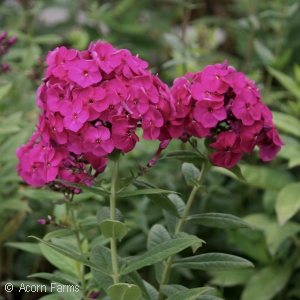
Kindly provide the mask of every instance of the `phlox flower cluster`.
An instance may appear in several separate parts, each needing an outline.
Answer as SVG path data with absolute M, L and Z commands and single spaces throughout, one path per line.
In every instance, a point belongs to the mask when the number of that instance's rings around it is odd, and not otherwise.
M 82 52 L 64 47 L 57 48 L 48 54 L 46 76 L 37 92 L 37 105 L 42 111 L 37 126 L 37 131 L 28 143 L 17 150 L 17 155 L 20 161 L 17 167 L 20 176 L 28 183 L 35 186 L 39 186 L 51 182 L 57 178 L 71 182 L 83 182 L 91 185 L 91 180 L 86 171 L 87 165 L 91 165 L 95 172 L 94 177 L 104 170 L 108 160 L 107 156 L 116 148 L 125 153 L 131 151 L 139 140 L 135 132 L 138 127 L 142 128 L 142 135 L 144 139 L 165 141 L 171 138 L 172 134 L 165 125 L 168 120 L 175 119 L 175 110 L 174 101 L 169 92 L 167 85 L 163 84 L 158 77 L 153 75 L 147 70 L 148 64 L 137 56 L 133 56 L 128 49 L 117 50 L 110 44 L 99 41 L 90 44 L 87 50 Z
M 261 96 L 253 81 L 247 79 L 243 73 L 238 72 L 225 61 L 223 64 L 208 65 L 203 71 L 192 74 L 186 74 L 185 77 L 177 78 L 174 82 L 171 93 L 175 100 L 175 105 L 177 114 L 176 123 L 178 136 L 185 134 L 196 137 L 211 137 L 216 138 L 215 142 L 209 146 L 218 150 L 210 155 L 210 159 L 215 165 L 223 167 L 230 168 L 239 162 L 244 152 L 250 154 L 253 150 L 255 146 L 259 146 L 259 155 L 263 161 L 268 161 L 274 158 L 281 148 L 283 144 L 272 121 L 272 114 L 268 107 L 263 104 L 261 100 Z

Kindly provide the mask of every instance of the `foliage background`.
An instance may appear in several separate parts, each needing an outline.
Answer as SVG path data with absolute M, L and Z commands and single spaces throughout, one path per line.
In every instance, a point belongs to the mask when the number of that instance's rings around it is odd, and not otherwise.
M 35 222 L 51 214 L 68 225 L 68 219 L 64 206 L 52 203 L 61 196 L 45 190 L 36 190 L 23 183 L 13 168 L 17 163 L 14 150 L 28 140 L 35 126 L 39 112 L 35 105 L 35 92 L 42 79 L 45 66 L 44 60 L 48 51 L 62 45 L 80 50 L 86 49 L 90 41 L 104 40 L 119 48 L 126 48 L 149 62 L 149 66 L 154 74 L 158 72 L 162 80 L 171 85 L 174 78 L 203 69 L 206 65 L 229 60 L 229 64 L 244 72 L 259 85 L 263 100 L 274 112 L 274 120 L 286 145 L 273 162 L 267 164 L 260 162 L 257 155 L 244 157 L 241 167 L 248 184 L 241 182 L 217 168 L 211 168 L 205 182 L 208 187 L 208 195 L 200 197 L 193 207 L 193 213 L 214 212 L 229 213 L 243 218 L 254 226 L 255 230 L 242 229 L 229 231 L 189 225 L 185 230 L 204 239 L 208 243 L 197 251 L 201 253 L 220 252 L 242 256 L 252 261 L 256 268 L 229 272 L 180 271 L 171 281 L 191 287 L 210 285 L 216 287 L 216 295 L 228 300 L 277 299 L 300 299 L 300 235 L 300 187 L 299 180 L 300 152 L 300 40 L 299 36 L 300 18 L 299 2 L 295 0 L 200 0 L 116 0 L 112 1 L 66 0 L 5 0 L 0 5 L 0 31 L 8 30 L 9 36 L 17 36 L 18 40 L 7 54 L 1 57 L 1 63 L 8 62 L 12 71 L 0 75 L 0 222 L 1 280 L 26 281 L 29 274 L 63 268 L 54 263 L 50 264 L 41 254 L 41 249 L 28 244 L 28 235 L 42 236 L 56 229 L 50 226 L 41 226 Z M 120 254 L 126 256 L 141 253 L 145 250 L 147 232 L 154 223 L 164 223 L 161 210 L 149 203 L 148 199 L 131 198 L 119 202 L 118 206 L 125 216 L 130 233 L 119 247 Z M 187 198 L 191 188 L 184 182 L 180 163 L 162 160 L 143 178 L 160 188 L 181 191 L 183 200 Z M 130 166 L 136 173 L 139 165 L 145 166 L 156 151 L 157 144 L 141 141 L 133 152 L 121 160 L 121 178 L 128 177 Z M 83 206 L 76 216 L 88 223 L 87 217 L 94 215 L 99 207 L 106 204 L 103 198 L 82 193 L 76 200 Z M 6 294 L 2 286 L 0 290 L 0 299 L 40 299 L 41 294 Z M 84 231 L 91 245 L 107 241 L 94 239 L 100 231 L 92 228 Z M 174 139 L 167 150 L 190 149 L 189 145 Z M 151 268 L 144 268 L 142 275 L 156 286 L 154 273 Z M 110 164 L 102 177 L 110 180 L 111 168 Z

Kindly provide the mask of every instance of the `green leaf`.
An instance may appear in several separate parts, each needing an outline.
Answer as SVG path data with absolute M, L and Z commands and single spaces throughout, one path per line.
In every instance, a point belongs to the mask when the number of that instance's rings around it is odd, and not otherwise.
M 273 116 L 273 120 L 276 127 L 281 130 L 288 133 L 293 135 L 297 137 L 300 137 L 300 121 L 296 118 L 292 116 L 289 114 L 287 114 L 279 112 L 272 112 Z M 300 94 L 299 97 L 298 99 L 300 99 Z
M 202 157 L 198 154 L 194 152 L 183 150 L 178 150 L 170 152 L 169 152 L 164 156 L 161 158 L 159 159 L 163 160 L 170 159 L 175 159 L 189 163 L 192 163 L 196 165 L 196 166 L 200 166 L 202 163 L 206 161 L 206 159 Z
M 238 269 L 236 270 L 227 270 L 226 272 L 222 271 L 212 271 L 208 273 L 214 278 L 209 282 L 209 284 L 214 285 L 228 287 L 239 285 L 243 285 L 247 283 L 251 277 L 257 272 L 253 269 Z
M 173 265 L 183 268 L 196 269 L 208 271 L 239 269 L 241 268 L 254 267 L 252 263 L 247 260 L 233 255 L 218 253 L 208 253 L 186 258 L 174 260 Z
M 17 242 L 9 242 L 4 244 L 6 245 L 4 246 L 11 247 L 25 251 L 36 255 L 43 255 L 43 254 L 40 248 L 39 244 L 35 243 Z
M 109 238 L 117 238 L 120 242 L 124 236 L 128 233 L 128 230 L 125 224 L 115 220 L 113 220 L 108 219 L 103 221 L 100 224 L 100 228 L 104 237 Z
M 267 67 L 267 69 L 272 75 L 275 78 L 290 92 L 298 99 L 300 99 L 300 87 L 292 78 L 287 75 L 276 70 L 270 67 Z M 276 126 L 276 123 L 275 124 Z
M 144 298 L 147 300 L 152 300 L 149 293 L 147 288 L 146 287 L 145 283 L 137 271 L 135 271 L 131 273 L 127 276 L 127 282 L 130 283 L 136 284 L 141 290 L 143 298 Z M 157 297 L 154 299 L 157 300 Z
M 88 216 L 79 223 L 79 226 L 81 230 L 85 230 L 90 229 L 94 227 L 98 226 L 98 224 L 97 217 L 95 216 Z
M 10 134 L 15 133 L 20 131 L 20 127 L 15 125 L 1 125 L 0 130 L 0 135 L 3 134 Z
M 171 240 L 171 237 L 169 233 L 166 229 L 165 227 L 160 224 L 155 224 L 150 230 L 148 234 L 147 245 L 147 249 L 149 250 L 162 243 L 166 241 L 167 241 Z M 155 276 L 158 283 L 160 283 L 162 279 L 162 275 L 164 270 L 163 262 L 159 262 L 155 264 Z
M 245 288 L 242 294 L 241 300 L 268 300 L 272 299 L 277 294 L 285 287 L 289 279 L 291 272 L 288 268 L 274 266 L 270 266 L 263 269 L 257 273 L 250 279 Z
M 41 300 L 55 300 L 59 299 L 59 294 L 57 293 L 53 293 L 55 294 L 49 294 L 38 299 Z
M 104 289 L 106 291 L 112 284 L 113 286 L 113 280 L 111 276 L 112 272 L 112 268 L 111 253 L 110 249 L 107 248 L 100 245 L 98 245 L 93 247 L 90 256 L 90 260 L 97 268 L 98 269 L 93 269 L 91 270 L 93 275 L 94 280 L 95 280 L 99 287 Z M 120 268 L 125 264 L 124 260 L 119 257 L 118 256 L 118 260 L 119 268 Z M 120 278 L 121 282 L 126 280 L 125 276 Z
M 252 226 L 243 220 L 235 216 L 229 214 L 217 213 L 206 213 L 202 214 L 192 215 L 187 218 L 187 222 L 188 221 L 195 224 L 199 224 L 210 227 L 219 228 L 229 229 L 242 228 L 252 228 Z
M 148 197 L 150 201 L 154 203 L 154 204 L 167 211 L 172 215 L 178 217 L 180 217 L 180 215 L 179 215 L 176 207 L 171 201 L 168 197 L 163 194 L 158 194 L 154 195 L 148 194 L 146 196 Z M 156 189 L 156 187 L 146 182 L 138 180 L 136 180 L 132 183 L 139 189 Z
M 27 276 L 29 278 L 40 278 L 55 282 L 60 283 L 64 285 L 74 285 L 78 284 L 77 280 L 74 278 L 71 279 L 73 280 L 69 280 L 69 278 L 65 275 L 67 274 L 60 274 L 62 275 L 56 274 L 47 273 L 41 272 L 43 273 L 37 273 Z
M 71 250 L 61 246 L 53 243 L 47 242 L 41 239 L 34 236 L 28 236 L 35 239 L 39 241 L 43 244 L 54 250 L 63 255 L 67 257 L 80 262 L 87 266 L 88 266 L 101 272 L 103 272 L 102 270 L 98 268 L 95 264 L 83 257 L 75 252 Z
M 162 194 L 164 194 L 177 193 L 172 191 L 167 190 L 157 189 L 140 189 L 138 190 L 125 192 L 121 192 L 116 194 L 117 198 L 125 198 L 134 196 L 145 195 Z
M 104 206 L 97 211 L 97 220 L 99 225 L 103 220 L 110 219 L 110 207 Z M 116 220 L 124 223 L 124 217 L 120 210 L 116 208 Z
M 203 287 L 201 288 L 196 288 L 182 291 L 177 293 L 172 296 L 169 297 L 165 300 L 183 300 L 181 299 L 188 300 L 193 300 L 198 296 L 199 296 L 208 291 L 212 289 L 213 288 L 207 287 Z
M 231 172 L 235 175 L 236 175 L 237 178 L 241 180 L 246 181 L 246 180 L 242 173 L 241 169 L 239 165 L 235 165 L 234 167 L 226 169 Z
M 147 245 L 147 249 L 149 250 L 162 243 L 166 241 L 172 240 L 171 239 L 171 237 L 165 227 L 160 224 L 156 224 L 152 226 L 148 234 Z
M 240 165 L 243 174 L 247 181 L 243 181 L 245 184 L 253 186 L 264 189 L 269 189 L 274 191 L 278 191 L 285 186 L 285 185 L 294 181 L 290 173 L 274 169 L 267 167 L 260 166 Z M 235 175 L 234 177 L 231 172 L 224 168 L 212 167 L 211 169 L 218 172 L 229 176 L 232 178 L 237 179 Z
M 146 266 L 162 261 L 172 255 L 178 253 L 183 250 L 201 241 L 203 241 L 194 236 L 189 235 L 185 235 L 165 242 L 161 244 L 156 246 L 145 253 L 133 261 L 131 261 L 130 265 L 125 268 L 122 273 L 127 274 L 131 272 Z
M 277 197 L 276 204 L 275 208 L 280 225 L 284 224 L 298 212 L 300 208 L 300 183 L 292 183 L 287 185 L 279 192 L 279 193 Z
M 5 97 L 8 92 L 9 92 L 12 87 L 12 83 L 10 82 L 0 87 L 0 102 L 4 96 Z
M 191 179 L 198 180 L 200 176 L 200 170 L 193 165 L 194 164 L 188 163 L 183 163 L 182 166 L 182 171 L 187 185 L 191 186 L 195 185 L 190 181 Z
M 0 212 L 2 212 L 6 210 L 9 211 L 26 211 L 31 213 L 32 211 L 28 204 L 24 201 L 22 201 L 19 199 L 7 199 L 7 200 L 0 202 Z
M 106 196 L 110 194 L 109 192 L 103 190 L 103 189 L 92 186 L 88 186 L 83 184 L 79 184 L 71 182 L 69 182 L 62 180 L 56 179 L 56 181 L 67 185 L 68 186 L 79 188 L 79 189 L 90 192 L 94 194 L 102 196 Z
M 54 34 L 43 34 L 43 35 L 35 37 L 33 40 L 35 43 L 40 44 L 57 44 L 61 43 L 62 39 L 62 37 L 58 35 Z
M 18 192 L 22 195 L 31 199 L 41 201 L 51 201 L 51 202 L 62 198 L 62 194 L 60 193 L 47 190 L 37 189 L 25 189 L 27 190 L 20 191 Z
M 150 297 L 150 300 L 157 300 L 158 298 L 158 291 L 150 284 L 146 281 L 144 281 L 145 286 Z
M 131 284 L 122 283 L 118 283 L 113 285 L 108 288 L 108 294 L 112 300 L 140 300 L 142 296 L 141 290 L 140 290 L 138 286 Z
M 47 241 L 48 240 L 52 239 L 53 238 L 63 237 L 67 236 L 74 235 L 74 230 L 66 229 L 58 229 L 60 230 L 53 231 L 46 234 L 43 239 Z
M 264 65 L 268 65 L 272 64 L 275 60 L 275 56 L 274 55 L 262 42 L 257 39 L 254 39 L 254 48 L 257 54 L 261 60 L 261 61 Z
M 180 219 L 168 213 L 167 211 L 163 210 L 163 213 L 166 220 L 168 229 L 172 236 L 175 234 L 176 228 Z M 177 195 L 171 194 L 172 195 L 168 195 L 168 197 L 171 201 L 176 207 L 179 214 L 180 215 L 182 215 L 184 211 L 186 206 L 183 200 Z

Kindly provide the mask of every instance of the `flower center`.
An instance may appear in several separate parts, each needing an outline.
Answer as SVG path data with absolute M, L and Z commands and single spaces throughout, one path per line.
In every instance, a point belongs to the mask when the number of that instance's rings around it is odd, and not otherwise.
M 178 99 L 177 105 L 180 105 L 182 102 L 181 98 L 179 101 Z
M 84 71 L 84 75 L 85 77 L 88 76 L 88 71 Z
M 149 124 L 152 126 L 153 124 L 153 122 L 151 120 Z
M 250 104 L 248 102 L 245 107 L 247 108 L 245 109 L 249 109 L 250 108 Z
M 210 95 L 212 93 L 207 91 L 206 90 L 206 95 Z
M 100 139 L 96 139 L 96 143 L 100 144 L 101 142 L 101 140 Z
M 47 167 L 49 168 L 51 166 L 50 163 L 47 163 Z
M 91 105 L 93 105 L 93 100 L 91 98 L 89 101 L 90 106 Z
M 196 120 L 194 119 L 193 118 L 192 123 L 196 123 Z
M 136 99 L 132 102 L 135 104 L 139 103 L 138 102 L 138 100 Z
M 127 131 L 127 136 L 131 136 L 131 132 L 129 131 Z
M 78 117 L 78 115 L 76 113 L 74 116 L 74 119 L 77 119 Z
M 31 168 L 34 173 L 36 171 L 36 167 L 34 166 Z
M 170 123 L 171 122 L 167 121 L 166 122 L 165 126 L 168 127 L 169 127 Z
M 114 109 L 114 107 L 115 106 L 111 105 L 109 107 L 110 110 Z
M 62 94 L 60 94 L 60 99 L 64 99 L 64 95 Z
M 213 109 L 212 108 L 208 108 L 208 112 L 211 113 L 213 112 Z
M 78 134 L 78 138 L 81 139 L 82 139 L 82 135 L 80 134 Z
M 218 81 L 220 78 L 220 76 L 216 75 L 215 77 Z
M 53 131 L 57 132 L 56 131 L 58 130 L 54 127 L 53 126 Z
M 229 148 L 228 146 L 225 151 L 228 152 L 232 151 L 231 150 L 230 146 Z

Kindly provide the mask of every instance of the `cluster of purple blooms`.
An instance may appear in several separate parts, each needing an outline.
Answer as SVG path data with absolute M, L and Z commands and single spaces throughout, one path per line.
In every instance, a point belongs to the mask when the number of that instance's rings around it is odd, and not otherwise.
M 142 128 L 144 138 L 148 140 L 158 140 L 163 141 L 172 137 L 165 124 L 169 118 L 175 118 L 175 108 L 173 99 L 170 95 L 167 85 L 147 70 L 148 64 L 137 56 L 133 56 L 129 51 L 124 49 L 120 50 L 114 48 L 111 44 L 100 42 L 90 44 L 88 50 L 82 52 L 64 47 L 57 48 L 48 54 L 46 76 L 37 92 L 37 106 L 43 111 L 39 118 L 36 131 L 28 143 L 17 150 L 17 155 L 20 161 L 17 167 L 20 176 L 28 183 L 35 186 L 41 186 L 58 178 L 72 182 L 83 182 L 91 185 L 91 181 L 86 172 L 86 165 L 90 164 L 96 172 L 93 178 L 105 169 L 108 160 L 106 156 L 116 148 L 125 153 L 131 151 L 139 140 L 135 132 L 138 127 Z
M 5 31 L 0 34 L 0 58 L 8 52 L 10 47 L 17 41 L 17 37 L 16 36 L 9 38 L 7 38 L 7 31 Z M 3 62 L 0 66 L 0 73 L 5 73 L 11 70 L 9 65 L 7 62 Z
M 210 159 L 215 165 L 227 168 L 230 168 L 237 164 L 242 157 L 243 152 L 250 154 L 253 150 L 255 146 L 259 146 L 259 155 L 263 161 L 268 161 L 273 159 L 280 150 L 283 144 L 272 121 L 272 114 L 268 107 L 262 103 L 260 94 L 253 81 L 247 79 L 243 73 L 238 72 L 225 61 L 223 64 L 208 65 L 202 72 L 198 72 L 194 74 L 188 74 L 184 77 L 176 79 L 171 89 L 171 93 L 175 99 L 177 113 L 177 117 L 176 121 L 181 133 L 185 130 L 186 134 L 196 137 L 211 137 L 216 138 L 216 142 L 210 144 L 210 147 L 217 149 L 218 151 L 211 154 Z
M 283 144 L 273 124 L 271 111 L 261 102 L 261 97 L 256 86 L 241 73 L 237 72 L 233 67 L 228 67 L 227 60 L 222 64 L 210 65 L 200 72 L 176 79 L 170 91 L 162 81 L 147 70 L 148 64 L 125 49 L 117 50 L 110 44 L 99 41 L 89 45 L 88 50 L 82 52 L 64 47 L 57 48 L 48 54 L 46 76 L 37 92 L 37 105 L 42 111 L 37 126 L 37 130 L 28 143 L 17 150 L 17 155 L 20 161 L 17 167 L 19 175 L 29 184 L 39 186 L 52 182 L 57 178 L 71 182 L 81 182 L 90 185 L 92 179 L 104 170 L 108 161 L 107 155 L 115 149 L 119 149 L 124 153 L 131 151 L 139 140 L 135 132 L 140 126 L 143 139 L 161 141 L 161 145 L 149 166 L 154 165 L 158 156 L 172 138 L 183 138 L 187 136 L 217 138 L 210 146 L 218 150 L 209 157 L 215 165 L 231 168 L 241 159 L 243 152 L 251 153 L 256 145 L 260 148 L 259 155 L 265 161 L 273 159 Z M 93 174 L 87 172 L 88 164 L 95 170 Z

